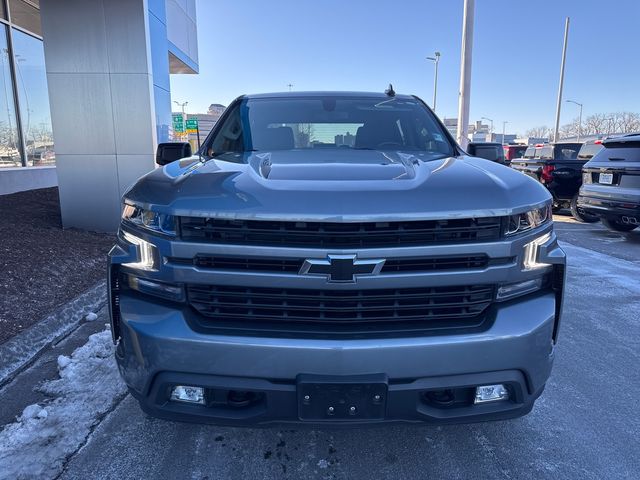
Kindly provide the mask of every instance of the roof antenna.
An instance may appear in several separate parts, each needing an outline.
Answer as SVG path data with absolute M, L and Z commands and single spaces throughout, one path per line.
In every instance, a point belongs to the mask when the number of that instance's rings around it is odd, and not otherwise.
M 385 90 L 385 94 L 390 97 L 395 97 L 396 93 L 393 89 L 393 87 L 391 83 L 390 83 L 388 88 Z

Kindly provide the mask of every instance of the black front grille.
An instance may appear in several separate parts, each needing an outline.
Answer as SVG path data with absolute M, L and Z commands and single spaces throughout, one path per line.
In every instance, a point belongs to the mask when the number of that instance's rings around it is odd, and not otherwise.
M 494 299 L 494 286 L 488 285 L 393 289 L 355 290 L 317 290 L 198 285 L 192 284 L 187 286 L 189 302 L 193 308 L 206 318 L 205 326 L 232 326 L 245 329 L 269 329 L 279 325 L 291 329 L 310 327 L 322 327 L 324 332 L 339 331 L 353 327 L 359 329 L 373 327 L 383 331 L 387 329 L 474 326 L 482 322 L 482 315 Z
M 232 220 L 192 217 L 181 217 L 180 222 L 181 238 L 186 241 L 209 242 L 223 244 L 321 248 L 366 248 L 408 246 L 495 241 L 501 237 L 502 217 L 465 218 L 461 219 L 417 221 L 350 223 L 272 221 L 250 220 Z
M 193 264 L 199 268 L 238 271 L 256 271 L 294 273 L 298 273 L 304 262 L 304 258 L 288 258 L 284 259 L 271 257 L 267 258 L 203 255 L 196 256 L 193 260 L 173 258 L 169 259 L 170 263 L 181 264 Z M 486 268 L 489 263 L 489 258 L 483 254 L 477 255 L 459 256 L 425 257 L 394 259 L 386 260 L 381 273 L 418 272 L 469 269 L 479 269 Z

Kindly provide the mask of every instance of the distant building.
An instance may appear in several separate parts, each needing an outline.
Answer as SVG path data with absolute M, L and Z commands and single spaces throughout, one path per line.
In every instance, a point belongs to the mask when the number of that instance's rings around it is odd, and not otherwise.
M 514 139 L 514 143 L 517 143 L 529 145 L 534 145 L 538 144 L 547 143 L 549 142 L 549 138 L 545 137 L 518 137 Z
M 497 135 L 492 133 L 489 125 L 482 123 L 482 121 L 476 121 L 476 122 L 468 126 L 468 137 L 470 141 L 478 142 L 501 141 L 503 135 Z M 444 118 L 443 122 L 448 131 L 452 134 L 453 137 L 457 139 L 457 130 L 458 118 Z M 515 139 L 516 135 L 514 133 L 509 135 L 505 135 L 505 139 Z M 499 137 L 501 140 L 495 140 L 495 137 Z
M 347 134 L 341 135 L 335 135 L 334 139 L 336 146 L 340 146 L 345 145 L 350 147 L 354 147 L 355 143 L 355 136 L 353 135 L 349 132 L 345 133 Z
M 226 108 L 224 105 L 215 103 L 210 105 L 207 112 L 209 115 L 216 116 L 220 117 Z

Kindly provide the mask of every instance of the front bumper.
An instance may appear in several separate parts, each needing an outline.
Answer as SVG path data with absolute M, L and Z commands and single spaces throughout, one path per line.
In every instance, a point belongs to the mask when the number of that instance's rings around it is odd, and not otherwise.
M 557 296 L 552 292 L 541 292 L 500 305 L 496 310 L 493 324 L 482 333 L 379 339 L 334 340 L 330 339 L 264 338 L 200 334 L 190 328 L 188 316 L 196 314 L 186 308 L 181 310 L 134 295 L 121 295 L 120 300 L 120 339 L 116 353 L 119 369 L 132 394 L 138 399 L 143 410 L 154 416 L 172 420 L 248 426 L 295 423 L 330 425 L 401 422 L 416 423 L 457 423 L 518 417 L 529 412 L 542 391 L 551 371 L 554 355 L 552 339 L 557 329 Z M 375 376 L 385 382 L 387 393 L 384 417 L 378 419 L 335 421 L 329 418 L 314 422 L 299 419 L 298 379 L 306 375 L 318 375 L 338 381 L 356 376 Z M 257 400 L 245 406 L 193 405 L 169 401 L 171 388 L 176 385 L 193 385 L 215 390 L 247 391 L 256 394 Z M 476 386 L 497 383 L 508 384 L 511 400 L 475 405 L 471 402 L 446 408 L 425 400 L 425 393 L 432 390 L 457 389 L 464 392 Z
M 365 289 L 476 284 L 500 285 L 529 280 L 542 274 L 522 268 L 524 245 L 549 233 L 549 240 L 538 248 L 538 260 L 553 267 L 553 286 L 506 302 L 493 302 L 490 314 L 481 329 L 396 333 L 391 335 L 339 337 L 328 335 L 288 335 L 269 332 L 241 333 L 237 330 L 203 331 L 195 327 L 201 315 L 186 304 L 172 303 L 126 289 L 111 297 L 111 321 L 117 346 L 116 355 L 120 372 L 128 387 L 148 414 L 168 419 L 206 423 L 253 426 L 279 424 L 334 425 L 376 424 L 394 422 L 417 423 L 455 423 L 518 417 L 530 411 L 536 398 L 540 395 L 551 372 L 562 307 L 565 256 L 550 225 L 522 236 L 501 242 L 360 250 L 361 258 L 394 258 L 483 253 L 494 259 L 510 259 L 479 269 L 376 275 L 359 279 L 357 286 Z M 307 417 L 301 413 L 300 395 L 302 379 L 310 377 L 329 383 L 368 383 L 371 377 L 386 392 L 383 412 L 376 417 L 340 419 Z M 348 289 L 351 285 L 329 284 L 324 277 L 201 269 L 161 261 L 159 271 L 140 273 L 148 278 L 177 283 L 266 286 L 313 289 Z M 210 245 L 148 238 L 155 243 L 160 258 L 191 258 L 200 253 L 233 250 L 235 254 L 314 258 L 319 254 L 310 250 Z M 507 384 L 511 399 L 475 405 L 471 394 L 477 385 Z M 206 387 L 206 406 L 169 401 L 171 389 L 177 385 Z M 138 258 L 135 247 L 120 242 L 110 253 L 112 278 Z M 219 399 L 230 392 L 249 392 L 253 400 L 243 405 L 227 405 Z M 445 390 L 455 391 L 456 403 L 443 406 L 430 400 L 428 394 Z

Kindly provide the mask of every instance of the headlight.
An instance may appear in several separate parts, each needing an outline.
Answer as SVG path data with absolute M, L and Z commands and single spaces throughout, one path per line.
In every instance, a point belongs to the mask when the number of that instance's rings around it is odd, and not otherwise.
M 582 175 L 582 183 L 585 184 L 591 184 L 592 182 L 592 177 L 591 173 L 587 172 L 583 172 Z
M 124 221 L 149 230 L 167 235 L 175 236 L 175 216 L 155 212 L 147 210 L 135 205 L 125 203 L 122 215 L 123 222 Z
M 519 214 L 510 216 L 507 228 L 506 235 L 510 236 L 536 228 L 552 221 L 552 208 L 551 203 L 541 208 L 535 209 Z

